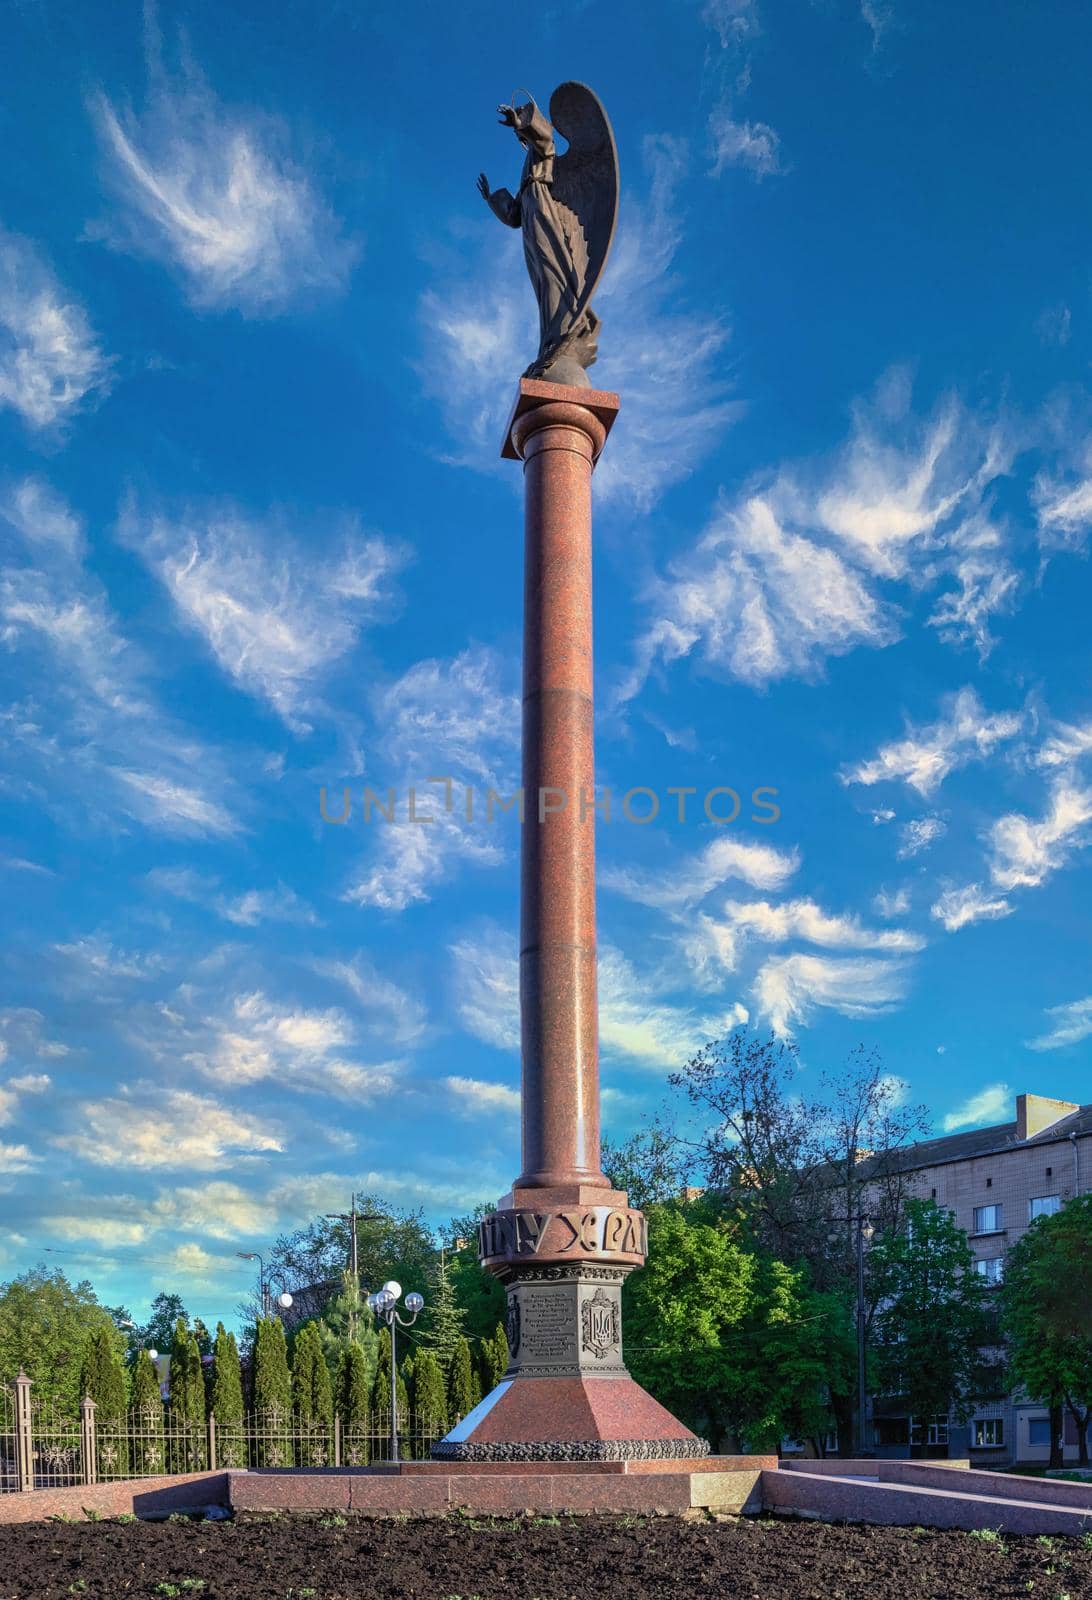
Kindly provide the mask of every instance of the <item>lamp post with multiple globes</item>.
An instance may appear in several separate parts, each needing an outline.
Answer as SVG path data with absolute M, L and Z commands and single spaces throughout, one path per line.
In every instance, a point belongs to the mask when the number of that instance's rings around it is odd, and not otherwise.
M 391 1384 L 391 1462 L 400 1462 L 398 1426 L 396 1329 L 413 1325 L 424 1306 L 424 1298 L 418 1293 L 412 1292 L 405 1297 L 404 1305 L 409 1315 L 403 1316 L 398 1309 L 398 1302 L 402 1295 L 401 1285 L 394 1280 L 389 1280 L 379 1291 L 367 1297 L 367 1303 L 378 1319 L 385 1322 L 390 1332 Z

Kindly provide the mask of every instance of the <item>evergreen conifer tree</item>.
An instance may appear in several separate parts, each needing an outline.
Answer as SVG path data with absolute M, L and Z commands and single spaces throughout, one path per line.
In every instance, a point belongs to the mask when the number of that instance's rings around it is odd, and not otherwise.
M 95 1404 L 97 1470 L 102 1477 L 125 1477 L 128 1472 L 128 1441 L 126 1423 L 126 1380 L 116 1333 L 109 1325 L 103 1324 L 92 1333 L 87 1344 L 80 1376 L 81 1396 L 90 1398 Z
M 452 1369 L 460 1339 L 464 1337 L 465 1310 L 457 1301 L 452 1276 L 441 1263 L 437 1269 L 426 1304 L 426 1310 L 419 1344 L 434 1350 L 446 1383 L 450 1386 Z
M 167 1470 L 164 1443 L 164 1411 L 158 1374 L 146 1348 L 137 1351 L 131 1374 L 131 1426 L 134 1440 L 131 1466 L 138 1474 L 149 1476 L 158 1474 Z
M 277 1317 L 257 1319 L 254 1349 L 253 1406 L 261 1438 L 258 1456 L 260 1465 L 271 1466 L 292 1465 L 291 1432 L 292 1398 L 284 1324 Z
M 453 1424 L 471 1411 L 475 1403 L 471 1353 L 468 1341 L 461 1335 L 457 1342 L 447 1381 L 448 1413 Z
M 420 1428 L 427 1441 L 438 1439 L 447 1431 L 447 1399 L 444 1379 L 436 1354 L 426 1347 L 418 1352 L 414 1366 L 413 1408 Z
M 327 1465 L 332 1459 L 332 1437 L 333 1403 L 332 1386 L 320 1336 L 314 1322 L 304 1324 L 296 1336 L 293 1354 L 292 1388 L 295 1414 L 303 1435 L 301 1464 L 312 1466 Z
M 362 1466 L 368 1463 L 368 1429 L 372 1381 L 363 1350 L 358 1342 L 346 1340 L 342 1344 L 339 1357 L 335 1390 L 335 1408 L 341 1421 L 342 1441 L 342 1461 L 345 1466 Z
M 234 1334 L 227 1331 L 221 1321 L 217 1326 L 213 1355 L 214 1361 L 209 1399 L 211 1413 L 216 1419 L 218 1465 L 226 1467 L 243 1467 L 247 1464 L 244 1431 L 244 1404 L 241 1367 Z
M 196 1340 L 183 1319 L 179 1318 L 175 1330 L 171 1353 L 169 1379 L 172 1471 L 201 1471 L 205 1464 L 205 1400 L 204 1379 L 200 1353 Z
M 483 1388 L 486 1394 L 490 1393 L 503 1378 L 509 1364 L 509 1349 L 504 1324 L 498 1321 L 494 1334 L 482 1339 L 480 1357 Z

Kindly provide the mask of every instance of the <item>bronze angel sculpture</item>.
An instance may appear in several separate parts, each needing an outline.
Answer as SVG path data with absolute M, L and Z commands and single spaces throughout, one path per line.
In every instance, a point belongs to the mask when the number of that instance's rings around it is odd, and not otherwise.
M 514 197 L 507 189 L 491 191 L 484 172 L 479 176 L 478 189 L 500 221 L 522 231 L 525 259 L 539 307 L 540 341 L 538 355 L 523 375 L 563 384 L 589 385 L 586 369 L 596 361 L 600 320 L 589 304 L 606 262 L 614 231 L 619 195 L 618 163 L 611 125 L 597 96 L 584 85 L 570 81 L 557 87 L 550 101 L 550 122 L 533 100 L 498 107 L 501 124 L 513 129 L 526 154 L 519 190 Z M 559 156 L 555 149 L 554 129 L 568 141 L 568 149 Z

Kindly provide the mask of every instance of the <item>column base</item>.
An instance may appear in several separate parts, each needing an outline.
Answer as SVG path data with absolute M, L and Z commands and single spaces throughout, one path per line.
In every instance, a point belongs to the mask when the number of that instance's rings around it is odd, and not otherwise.
M 690 1432 L 627 1374 L 618 1377 L 506 1378 L 431 1450 L 434 1460 L 459 1462 L 554 1461 L 700 1460 L 709 1454 L 709 1443 Z

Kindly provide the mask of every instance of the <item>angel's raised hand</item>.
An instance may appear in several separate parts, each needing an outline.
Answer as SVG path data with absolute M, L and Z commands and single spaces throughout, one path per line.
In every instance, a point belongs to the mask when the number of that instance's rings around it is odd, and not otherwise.
M 514 107 L 510 105 L 498 105 L 497 110 L 499 119 L 502 125 L 513 127 L 516 125 L 516 115 Z
M 487 202 L 490 198 L 490 190 L 487 178 L 484 172 L 479 174 L 477 185 L 478 191 Z

